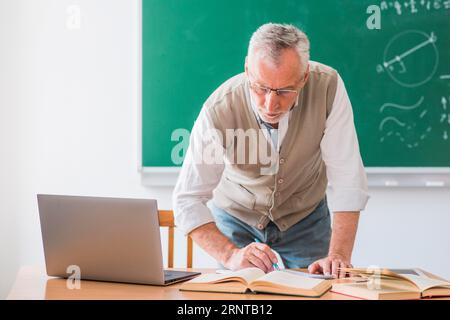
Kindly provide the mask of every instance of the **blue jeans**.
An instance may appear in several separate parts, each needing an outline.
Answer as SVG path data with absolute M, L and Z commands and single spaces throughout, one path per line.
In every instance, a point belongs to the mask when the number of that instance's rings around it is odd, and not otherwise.
M 281 231 L 271 220 L 264 230 L 257 229 L 234 217 L 222 209 L 215 206 L 211 200 L 208 204 L 215 219 L 218 229 L 234 243 L 237 247 L 242 248 L 255 241 L 256 238 L 270 246 L 273 250 L 277 251 L 280 255 L 286 268 L 305 268 L 315 261 L 326 256 L 328 252 L 331 235 L 331 223 L 330 214 L 325 197 L 317 206 L 311 214 L 285 231 Z

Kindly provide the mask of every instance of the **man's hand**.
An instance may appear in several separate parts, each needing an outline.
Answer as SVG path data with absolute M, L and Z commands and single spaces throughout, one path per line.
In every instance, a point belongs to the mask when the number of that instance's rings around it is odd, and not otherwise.
M 334 254 L 318 260 L 311 264 L 308 268 L 309 273 L 322 273 L 325 275 L 331 275 L 335 278 L 344 278 L 346 275 L 346 273 L 339 270 L 339 268 L 349 268 L 354 267 L 350 263 L 349 259 L 337 254 Z
M 333 222 L 332 234 L 330 244 L 330 246 L 327 257 L 317 260 L 308 267 L 308 271 L 311 273 L 322 273 L 325 275 L 331 275 L 336 278 L 341 278 L 345 277 L 345 273 L 339 272 L 339 268 L 353 267 L 350 263 L 355 238 L 359 219 L 359 212 L 335 212 Z
M 220 232 L 215 223 L 208 223 L 193 230 L 190 234 L 191 238 L 203 249 L 224 266 L 229 269 L 234 270 L 250 267 L 256 267 L 266 272 L 272 271 L 273 269 L 272 264 L 278 262 L 276 256 L 267 244 L 254 242 L 241 249 L 237 248 L 227 237 Z
M 266 273 L 274 270 L 273 264 L 278 262 L 276 256 L 267 244 L 259 243 L 254 242 L 241 249 L 237 248 L 233 249 L 231 254 L 225 263 L 224 266 L 229 269 L 234 270 L 238 270 L 244 268 L 252 267 L 256 267 L 260 269 Z

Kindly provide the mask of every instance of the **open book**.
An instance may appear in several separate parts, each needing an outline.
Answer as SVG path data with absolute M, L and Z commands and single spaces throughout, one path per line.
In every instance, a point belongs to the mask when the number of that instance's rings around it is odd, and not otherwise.
M 266 274 L 261 270 L 257 268 L 248 268 L 226 274 L 204 274 L 182 284 L 179 290 L 236 293 L 244 293 L 248 291 L 270 293 L 316 297 L 320 296 L 331 288 L 331 281 L 320 279 L 314 279 L 282 271 L 274 271 Z
M 333 284 L 332 291 L 338 293 L 365 299 L 376 300 L 383 300 L 418 299 L 427 297 L 442 296 L 450 296 L 450 282 L 442 280 L 431 278 L 423 274 L 418 274 L 412 270 L 402 270 L 401 273 L 386 269 L 356 268 L 342 268 L 342 270 L 348 273 L 352 278 L 349 280 L 343 280 L 341 283 L 337 282 Z

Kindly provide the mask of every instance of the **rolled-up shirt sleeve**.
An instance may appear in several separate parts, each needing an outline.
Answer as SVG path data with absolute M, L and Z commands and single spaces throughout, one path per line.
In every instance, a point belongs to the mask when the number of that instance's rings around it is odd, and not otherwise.
M 173 193 L 172 199 L 175 221 L 176 226 L 186 235 L 195 229 L 203 225 L 215 221 L 206 203 L 212 198 L 212 192 L 218 184 L 222 175 L 224 168 L 223 160 L 211 163 L 211 161 L 203 161 L 203 152 L 208 145 L 216 142 L 209 133 L 212 128 L 211 122 L 203 109 L 196 120 L 191 133 L 189 146 Z M 222 146 L 216 146 L 220 149 Z
M 344 211 L 359 211 L 364 210 L 369 198 L 368 192 L 367 179 L 360 153 L 357 135 L 355 129 L 352 108 L 345 86 L 340 76 L 338 74 L 337 88 L 335 97 L 331 111 L 326 121 L 326 128 L 321 143 L 321 148 L 322 156 L 326 166 L 326 170 L 329 183 L 328 196 L 331 210 L 335 212 Z

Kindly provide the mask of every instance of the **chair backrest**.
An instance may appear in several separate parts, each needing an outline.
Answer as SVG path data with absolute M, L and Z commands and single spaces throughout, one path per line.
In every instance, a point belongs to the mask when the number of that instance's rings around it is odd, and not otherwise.
M 173 268 L 174 260 L 174 230 L 175 226 L 174 219 L 174 215 L 172 210 L 158 210 L 159 216 L 159 223 L 160 227 L 168 227 L 168 268 Z M 193 254 L 193 242 L 190 236 L 187 236 L 187 268 L 192 268 Z

